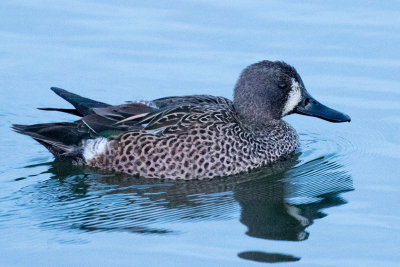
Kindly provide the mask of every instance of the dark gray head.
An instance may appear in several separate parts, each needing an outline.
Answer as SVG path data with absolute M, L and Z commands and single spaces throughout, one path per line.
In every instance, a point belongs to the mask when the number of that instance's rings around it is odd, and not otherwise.
M 321 104 L 309 95 L 300 77 L 295 68 L 283 62 L 277 61 L 273 62 L 269 61 L 262 61 L 251 65 L 244 69 L 239 78 L 234 89 L 234 105 L 238 113 L 246 124 L 258 125 L 262 125 L 274 120 L 279 120 L 284 116 L 294 113 L 318 117 L 333 122 L 339 122 L 350 121 L 350 117 L 344 114 L 329 108 Z

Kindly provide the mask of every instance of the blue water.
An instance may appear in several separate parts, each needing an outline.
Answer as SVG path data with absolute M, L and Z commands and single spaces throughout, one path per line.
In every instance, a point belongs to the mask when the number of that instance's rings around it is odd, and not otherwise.
M 400 52 L 400 3 L 396 1 L 310 1 L 296 3 L 292 1 L 184 1 L 166 2 L 98 1 L 2 0 L 0 7 L 0 266 L 246 266 L 277 262 L 302 266 L 397 266 L 400 259 L 400 200 Z M 301 147 L 296 155 L 286 162 L 249 174 L 204 181 L 176 182 L 139 179 L 118 175 L 104 175 L 94 170 L 56 162 L 44 148 L 29 138 L 12 132 L 9 125 L 73 120 L 72 115 L 41 112 L 36 107 L 70 107 L 47 88 L 57 86 L 107 103 L 118 104 L 128 100 L 145 100 L 169 95 L 212 94 L 231 98 L 233 86 L 241 70 L 248 65 L 264 59 L 284 60 L 297 68 L 308 90 L 317 100 L 352 116 L 352 123 L 332 124 L 315 118 L 293 115 L 286 118 L 300 133 Z

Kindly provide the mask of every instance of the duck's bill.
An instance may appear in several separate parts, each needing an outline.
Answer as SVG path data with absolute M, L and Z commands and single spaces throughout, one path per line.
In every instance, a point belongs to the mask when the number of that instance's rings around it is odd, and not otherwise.
M 336 110 L 330 108 L 322 104 L 315 100 L 312 96 L 305 92 L 304 98 L 295 109 L 294 112 L 299 114 L 316 117 L 332 122 L 350 122 L 351 120 L 350 116 Z

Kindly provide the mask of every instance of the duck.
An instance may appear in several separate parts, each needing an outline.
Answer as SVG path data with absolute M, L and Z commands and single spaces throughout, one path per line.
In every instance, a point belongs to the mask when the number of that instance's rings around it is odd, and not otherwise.
M 57 111 L 71 114 L 81 118 L 75 121 L 27 125 L 13 124 L 13 129 L 17 132 L 31 137 L 45 147 L 57 160 L 68 161 L 78 165 L 86 165 L 106 172 L 121 173 L 144 178 L 175 179 L 206 179 L 243 173 L 288 159 L 300 145 L 298 133 L 282 118 L 295 113 L 315 117 L 331 122 L 350 122 L 350 116 L 319 103 L 309 94 L 300 76 L 294 67 L 282 61 L 264 60 L 247 66 L 241 73 L 234 87 L 233 100 L 219 96 L 205 95 L 171 96 L 148 101 L 131 102 L 119 105 L 112 105 L 83 97 L 60 88 L 52 87 L 51 90 L 71 104 L 75 108 L 38 108 L 47 111 Z

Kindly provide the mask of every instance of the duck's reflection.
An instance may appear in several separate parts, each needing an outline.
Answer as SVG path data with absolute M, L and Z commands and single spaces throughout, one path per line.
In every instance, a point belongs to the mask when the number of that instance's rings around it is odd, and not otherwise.
M 40 218 L 43 227 L 78 229 L 86 231 L 126 231 L 151 234 L 165 234 L 180 231 L 164 226 L 179 222 L 188 221 L 233 219 L 240 209 L 240 222 L 247 227 L 247 235 L 258 238 L 277 240 L 301 241 L 307 239 L 309 235 L 305 229 L 316 219 L 326 216 L 321 210 L 346 203 L 338 194 L 342 192 L 352 190 L 352 179 L 333 158 L 319 158 L 306 163 L 299 163 L 298 155 L 285 162 L 244 175 L 200 181 L 164 181 L 127 177 L 129 176 L 95 174 L 89 169 L 84 169 L 61 163 L 51 163 L 49 168 L 52 178 L 28 188 L 23 193 L 37 195 L 36 201 L 41 210 L 37 213 L 45 218 Z M 299 258 L 289 255 L 265 253 L 261 256 L 258 252 L 243 252 L 238 255 L 249 260 L 253 254 L 259 261 L 267 255 L 281 255 L 283 259 L 293 260 Z
M 242 252 L 238 254 L 239 257 L 243 259 L 250 260 L 258 262 L 266 262 L 270 263 L 285 262 L 289 262 L 298 261 L 301 259 L 298 257 L 296 257 L 292 255 L 283 254 L 279 253 L 269 253 L 257 251 L 245 251 L 247 252 Z
M 325 158 L 319 158 L 305 164 L 287 169 L 284 169 L 280 172 L 258 179 L 253 179 L 240 184 L 235 188 L 234 193 L 235 200 L 241 205 L 241 216 L 240 220 L 249 230 L 245 233 L 253 237 L 276 240 L 300 241 L 308 238 L 309 234 L 304 230 L 315 220 L 327 216 L 321 210 L 329 207 L 341 205 L 347 202 L 339 196 L 339 193 L 352 190 L 352 181 L 349 175 L 340 170 L 340 166 L 336 164 L 331 164 L 330 172 L 320 173 L 313 173 L 316 167 L 320 168 L 331 162 Z M 290 165 L 294 161 L 284 163 Z

